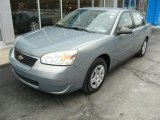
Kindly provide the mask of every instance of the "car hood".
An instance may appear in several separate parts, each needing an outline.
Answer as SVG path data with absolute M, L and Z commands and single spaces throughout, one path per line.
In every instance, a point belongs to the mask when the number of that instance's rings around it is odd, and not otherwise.
M 18 41 L 16 43 L 15 48 L 21 51 L 22 52 L 38 57 L 42 56 L 44 54 L 55 51 L 73 50 L 77 50 L 81 48 L 82 47 L 86 46 L 89 44 L 98 40 L 98 41 L 105 38 L 107 35 L 100 34 L 96 33 L 90 33 L 83 31 L 79 31 L 71 29 L 60 28 L 52 26 L 51 26 L 39 30 L 27 33 L 19 37 Z

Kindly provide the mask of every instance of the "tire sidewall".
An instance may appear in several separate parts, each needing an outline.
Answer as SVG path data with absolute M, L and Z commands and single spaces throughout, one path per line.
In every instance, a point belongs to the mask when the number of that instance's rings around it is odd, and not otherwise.
M 147 40 L 144 40 L 140 50 L 136 56 L 139 57 L 143 57 L 145 55 L 148 45 L 148 44 Z M 142 54 L 142 52 L 143 46 L 146 41 L 146 48 L 144 54 Z
M 85 78 L 84 85 L 85 89 L 84 87 L 86 93 L 86 90 L 88 94 L 89 92 L 89 94 L 95 92 L 99 89 L 101 88 L 99 87 L 101 87 L 103 83 L 105 78 L 106 78 L 107 70 L 107 66 L 105 61 L 103 61 L 105 60 L 101 58 L 97 58 L 91 65 L 88 70 Z M 94 70 L 98 65 L 103 65 L 105 69 L 105 74 L 103 79 L 100 85 L 96 88 L 92 88 L 91 85 L 91 76 Z
M 146 52 L 147 48 L 147 40 L 145 40 L 142 45 L 140 53 L 142 55 L 140 56 L 144 56 Z M 142 53 L 143 49 L 142 51 L 145 41 L 146 43 L 146 48 L 144 53 Z

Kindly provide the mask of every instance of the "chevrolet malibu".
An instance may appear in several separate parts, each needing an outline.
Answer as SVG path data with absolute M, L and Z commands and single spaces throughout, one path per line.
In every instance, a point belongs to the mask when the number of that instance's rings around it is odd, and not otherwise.
M 151 26 L 145 22 L 145 19 L 142 14 L 137 11 L 133 10 L 109 8 L 81 8 L 74 11 L 65 17 L 53 26 L 46 27 L 39 30 L 30 32 L 17 37 L 14 47 L 10 51 L 9 59 L 11 64 L 12 69 L 14 73 L 20 81 L 27 85 L 37 89 L 48 93 L 57 94 L 62 94 L 72 92 L 81 89 L 88 94 L 96 92 L 102 85 L 104 81 L 108 71 L 112 69 L 117 65 L 121 63 L 125 60 L 135 55 L 140 57 L 144 56 L 147 47 L 147 43 L 151 35 Z

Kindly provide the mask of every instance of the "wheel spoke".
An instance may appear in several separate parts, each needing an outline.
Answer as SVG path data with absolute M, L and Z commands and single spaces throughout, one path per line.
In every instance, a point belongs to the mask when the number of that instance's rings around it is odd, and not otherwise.
M 98 87 L 101 83 L 102 81 L 99 77 L 96 82 L 96 87 Z
M 91 79 L 91 82 L 92 84 L 96 82 L 96 78 L 94 77 L 95 78 Z
M 32 22 L 30 26 L 30 28 L 33 32 L 33 30 L 37 30 L 39 27 L 37 23 L 36 22 Z
M 99 87 L 102 82 L 104 78 L 105 73 L 105 69 L 103 65 L 98 65 L 93 71 L 91 77 L 91 87 L 95 89 Z
M 146 41 L 143 43 L 142 49 L 142 53 L 143 55 L 146 51 L 147 46 L 147 42 Z
M 98 72 L 98 67 L 96 67 L 94 71 L 96 75 Z

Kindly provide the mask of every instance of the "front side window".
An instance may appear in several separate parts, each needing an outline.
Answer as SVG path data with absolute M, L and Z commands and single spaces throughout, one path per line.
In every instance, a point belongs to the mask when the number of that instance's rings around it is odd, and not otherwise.
M 132 12 L 133 18 L 135 25 L 135 27 L 138 27 L 142 25 L 143 24 L 142 20 L 142 16 L 137 12 Z
M 129 12 L 126 12 L 122 13 L 122 14 L 119 21 L 118 26 L 118 28 L 125 27 L 132 29 L 133 25 L 131 16 Z
M 92 32 L 105 33 L 105 34 L 107 33 L 109 34 L 111 30 L 117 15 L 117 12 L 113 11 L 108 11 L 96 10 L 92 10 L 81 9 L 77 10 L 68 15 L 56 24 L 58 25 L 65 26 L 67 28 L 80 28 L 82 31 L 82 29 L 88 31 Z

